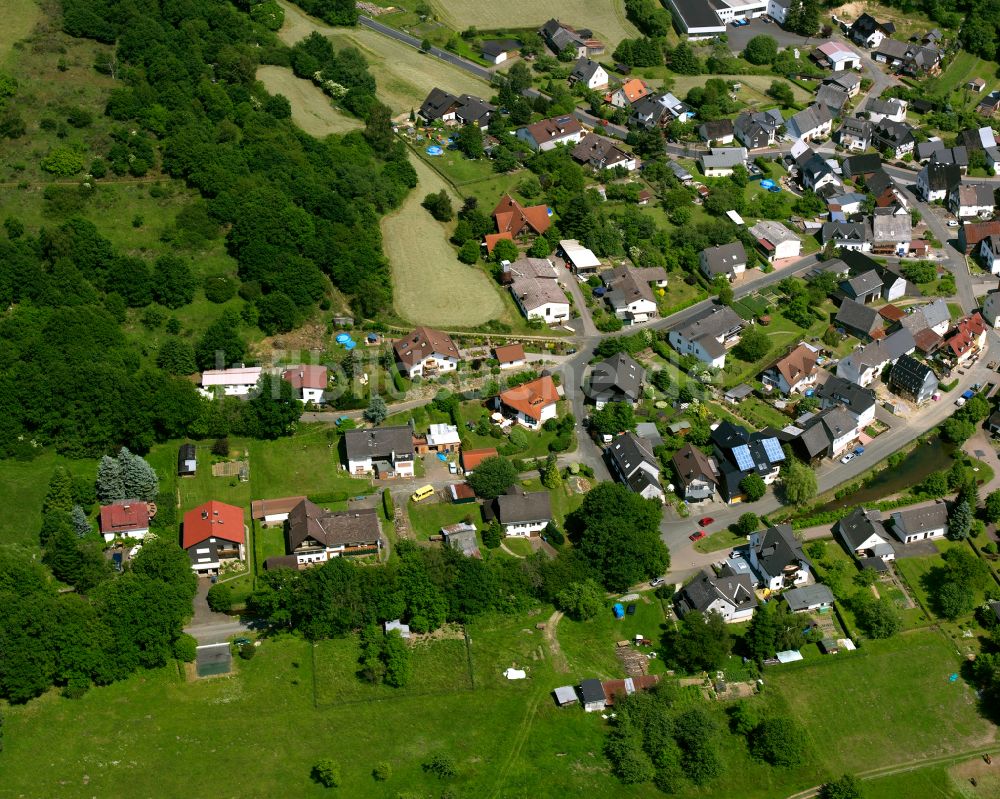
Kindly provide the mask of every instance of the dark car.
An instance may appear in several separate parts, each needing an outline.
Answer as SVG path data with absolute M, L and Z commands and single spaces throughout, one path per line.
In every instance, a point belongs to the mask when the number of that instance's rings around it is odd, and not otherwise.
M 706 527 L 714 522 L 714 517 L 704 517 L 698 521 L 701 527 Z
M 636 604 L 629 604 L 626 609 L 626 615 L 631 616 L 635 614 L 636 610 Z
M 690 541 L 696 541 L 700 540 L 705 537 L 706 537 L 706 533 L 703 531 L 696 531 L 689 536 Z

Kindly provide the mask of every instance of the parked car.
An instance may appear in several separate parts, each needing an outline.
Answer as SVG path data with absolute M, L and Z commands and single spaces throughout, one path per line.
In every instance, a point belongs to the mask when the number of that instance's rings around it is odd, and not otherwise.
M 947 222 L 947 226 L 953 228 L 958 227 L 960 223 L 956 220 L 948 220 Z
M 700 540 L 705 537 L 706 537 L 706 533 L 703 531 L 696 531 L 689 536 L 690 541 L 696 541 Z
M 856 457 L 853 452 L 847 454 L 841 458 L 841 463 L 846 464 L 852 461 Z
M 630 616 L 635 615 L 636 611 L 636 604 L 629 604 L 626 609 L 626 615 Z
M 704 517 L 698 521 L 701 527 L 706 527 L 714 522 L 714 517 Z
M 661 577 L 658 577 L 653 579 L 650 583 L 650 587 L 657 588 L 665 584 L 665 579 Z

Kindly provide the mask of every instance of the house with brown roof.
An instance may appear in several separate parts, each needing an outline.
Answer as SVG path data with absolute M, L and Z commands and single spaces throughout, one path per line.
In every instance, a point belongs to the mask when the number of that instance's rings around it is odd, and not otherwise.
M 290 511 L 306 498 L 305 496 L 292 496 L 288 497 L 265 500 L 254 500 L 251 504 L 251 514 L 252 518 L 263 523 L 264 525 L 282 523 L 287 519 Z
M 149 530 L 152 513 L 149 503 L 135 499 L 118 500 L 108 505 L 102 505 L 100 509 L 100 527 L 102 535 L 105 541 L 110 543 L 117 538 L 124 539 L 144 539 Z
M 545 375 L 539 378 L 501 392 L 494 402 L 498 410 L 529 429 L 536 430 L 547 420 L 555 418 L 557 414 L 557 406 L 560 396 L 551 376 Z
M 817 351 L 803 343 L 799 345 L 787 355 L 777 361 L 765 370 L 762 376 L 762 383 L 773 386 L 783 394 L 802 393 L 816 385 L 818 374 L 816 367 L 818 358 Z
M 719 485 L 719 470 L 714 460 L 698 448 L 686 443 L 672 458 L 672 463 L 680 485 L 680 494 L 688 502 L 705 500 L 713 498 Z
M 519 343 L 494 347 L 494 355 L 498 362 L 501 370 L 514 368 L 522 366 L 526 363 L 526 357 L 523 346 Z
M 322 402 L 324 392 L 328 383 L 327 367 L 318 365 L 300 365 L 286 368 L 281 377 L 291 384 L 299 399 L 306 403 L 311 402 L 318 404 Z
M 1000 219 L 982 222 L 964 222 L 958 233 L 958 244 L 965 254 L 969 255 L 979 248 L 983 240 L 991 235 L 1000 235 Z
M 605 703 L 607 707 L 613 706 L 616 701 L 639 691 L 648 691 L 658 683 L 660 679 L 659 675 L 640 675 L 623 679 L 607 680 L 602 682 L 601 686 L 605 696 Z
M 285 526 L 286 541 L 288 554 L 295 557 L 297 568 L 306 568 L 340 556 L 380 555 L 382 547 L 382 536 L 378 514 L 374 508 L 362 508 L 344 511 L 332 511 L 321 507 L 307 499 L 302 499 L 289 513 Z
M 493 447 L 488 448 L 468 449 L 462 448 L 460 456 L 460 460 L 463 471 L 465 475 L 472 474 L 482 461 L 491 457 L 498 457 L 497 449 Z
M 245 560 L 245 529 L 242 508 L 211 500 L 185 513 L 183 520 L 181 546 L 188 552 L 192 569 L 200 574 L 217 574 L 225 563 Z
M 420 326 L 406 337 L 395 341 L 393 345 L 397 366 L 401 374 L 411 378 L 415 376 L 427 377 L 455 371 L 459 360 L 459 351 L 449 335 L 435 329 Z
M 634 155 L 625 151 L 612 140 L 594 133 L 588 133 L 575 147 L 572 152 L 572 156 L 577 162 L 588 165 L 595 170 L 611 169 L 618 167 L 631 171 L 637 169 L 637 160 Z
M 647 84 L 642 80 L 638 78 L 633 78 L 624 83 L 614 91 L 606 95 L 605 100 L 608 103 L 617 108 L 625 109 L 650 94 L 651 90 Z
M 518 129 L 516 133 L 517 138 L 523 141 L 535 152 L 552 150 L 559 145 L 577 144 L 583 137 L 583 129 L 579 121 L 572 114 L 545 119 Z
M 945 345 L 948 355 L 960 364 L 977 352 L 985 345 L 987 326 L 980 313 L 977 311 L 957 321 L 954 329 L 945 339 Z
M 510 196 L 505 194 L 492 213 L 498 229 L 498 235 L 513 239 L 523 235 L 532 234 L 541 235 L 547 231 L 551 223 L 547 206 L 543 205 L 524 207 Z M 488 235 L 487 240 L 487 249 L 492 250 Z M 497 242 L 495 238 L 493 245 Z

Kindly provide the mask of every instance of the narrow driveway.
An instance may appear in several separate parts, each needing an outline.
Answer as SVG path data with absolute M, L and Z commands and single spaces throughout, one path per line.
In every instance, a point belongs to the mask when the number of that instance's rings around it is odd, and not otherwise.
M 207 594 L 212 584 L 210 578 L 203 576 L 199 578 L 198 588 L 193 604 L 193 615 L 191 620 L 184 630 L 196 639 L 199 645 L 215 643 L 224 643 L 231 637 L 238 634 L 247 632 L 250 628 L 250 624 L 239 618 L 212 611 L 209 607 L 207 601 Z

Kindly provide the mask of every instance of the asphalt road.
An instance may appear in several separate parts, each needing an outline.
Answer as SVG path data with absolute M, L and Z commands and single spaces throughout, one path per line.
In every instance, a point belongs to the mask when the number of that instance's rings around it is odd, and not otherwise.
M 437 47 L 431 47 L 426 53 L 442 60 L 487 82 L 492 82 L 493 74 L 489 69 L 461 57 L 455 54 Z M 381 23 L 361 14 L 358 21 L 359 25 L 369 28 L 417 49 L 421 50 L 421 41 L 410 35 Z

